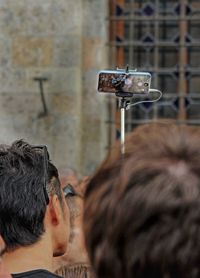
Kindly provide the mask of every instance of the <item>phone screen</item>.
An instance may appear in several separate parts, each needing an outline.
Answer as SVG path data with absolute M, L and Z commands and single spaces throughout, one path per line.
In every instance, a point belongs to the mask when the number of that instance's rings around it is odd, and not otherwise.
M 131 72 L 127 73 L 114 71 L 103 71 L 99 73 L 98 87 L 98 91 L 100 92 L 109 93 L 118 93 L 118 92 L 122 93 L 143 94 L 147 94 L 149 91 L 151 79 L 151 75 L 150 73 L 142 72 Z

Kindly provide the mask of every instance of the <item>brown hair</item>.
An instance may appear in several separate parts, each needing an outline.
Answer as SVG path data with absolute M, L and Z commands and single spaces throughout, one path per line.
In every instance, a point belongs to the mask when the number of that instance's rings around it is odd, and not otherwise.
M 95 278 L 94 274 L 93 273 L 90 265 L 88 264 L 81 263 L 77 263 L 75 264 L 67 265 L 63 266 L 60 268 L 55 272 L 56 274 L 61 276 L 65 278 Z
M 86 237 L 86 243 L 92 264 L 98 278 L 132 277 L 136 278 L 147 277 L 179 277 L 183 278 L 200 277 L 200 129 L 188 126 L 179 126 L 171 123 L 148 124 L 137 128 L 128 138 L 126 144 L 126 153 L 123 158 L 120 153 L 119 142 L 115 147 L 89 183 L 85 196 L 84 228 Z

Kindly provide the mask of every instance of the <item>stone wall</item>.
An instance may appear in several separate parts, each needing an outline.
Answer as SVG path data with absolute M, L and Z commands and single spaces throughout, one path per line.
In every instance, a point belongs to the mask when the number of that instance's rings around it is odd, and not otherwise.
M 82 32 L 83 38 L 83 61 L 82 66 L 83 72 L 82 76 L 83 80 L 82 119 L 83 136 L 82 139 L 84 143 L 84 147 L 82 149 L 82 165 L 86 165 L 86 167 L 91 173 L 96 167 L 96 161 L 99 157 L 100 162 L 104 158 L 107 138 L 106 128 L 107 128 L 105 123 L 107 119 L 106 101 L 105 96 L 99 95 L 96 93 L 97 83 L 97 77 L 99 69 L 104 69 L 108 67 L 107 62 L 107 47 L 106 49 L 108 27 L 105 20 L 106 16 L 106 12 L 108 12 L 108 1 L 99 1 L 83 0 L 83 28 Z M 97 145 L 96 142 L 100 142 Z
M 0 142 L 9 143 L 16 139 L 22 138 L 34 144 L 47 144 L 53 161 L 61 168 L 70 166 L 85 174 L 91 173 L 103 158 L 105 154 L 106 139 L 105 116 L 106 118 L 105 99 L 96 93 L 97 77 L 98 70 L 107 67 L 107 54 L 106 45 L 107 35 L 106 16 L 108 5 L 107 0 L 33 0 L 0 0 L 0 7 L 0 127 Z M 38 83 L 32 79 L 36 77 L 47 77 L 48 81 L 43 84 L 48 111 L 47 117 L 42 115 L 43 110 Z

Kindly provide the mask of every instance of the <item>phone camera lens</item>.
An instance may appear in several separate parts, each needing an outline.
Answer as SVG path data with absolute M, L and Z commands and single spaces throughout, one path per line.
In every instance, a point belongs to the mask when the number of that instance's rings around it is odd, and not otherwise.
M 149 83 L 145 82 L 147 83 L 144 83 L 144 86 L 147 87 L 149 86 Z

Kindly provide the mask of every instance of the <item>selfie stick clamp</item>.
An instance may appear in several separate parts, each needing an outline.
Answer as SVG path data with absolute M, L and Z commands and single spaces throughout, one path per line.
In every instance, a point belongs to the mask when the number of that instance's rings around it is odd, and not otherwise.
M 130 109 L 128 108 L 130 104 L 130 99 L 133 95 L 130 93 L 126 93 L 122 91 L 118 91 L 116 94 L 117 97 L 120 97 L 120 103 L 119 108 L 120 106 L 121 122 L 121 153 L 124 154 L 125 152 L 125 110 Z M 125 73 L 128 74 L 129 72 L 129 65 L 127 65 L 126 68 Z
M 121 122 L 121 153 L 124 154 L 125 152 L 125 110 L 127 110 L 128 106 L 129 104 L 130 106 L 130 99 L 128 98 L 132 97 L 132 94 L 128 93 L 124 93 L 124 92 L 119 90 L 116 94 L 117 97 L 120 97 L 120 103 L 119 108 L 120 106 Z M 127 75 L 129 71 L 129 67 L 127 64 L 125 72 Z M 118 67 L 117 70 L 119 70 Z

